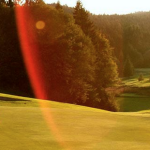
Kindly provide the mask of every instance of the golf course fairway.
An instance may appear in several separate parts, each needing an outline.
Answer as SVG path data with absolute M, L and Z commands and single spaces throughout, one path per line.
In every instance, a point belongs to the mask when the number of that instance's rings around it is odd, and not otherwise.
M 137 112 L 110 112 L 92 108 L 80 106 L 49 101 L 26 98 L 13 96 L 4 94 L 0 99 L 0 119 L 0 149 L 3 150 L 121 150 L 150 150 L 150 112 L 149 110 Z

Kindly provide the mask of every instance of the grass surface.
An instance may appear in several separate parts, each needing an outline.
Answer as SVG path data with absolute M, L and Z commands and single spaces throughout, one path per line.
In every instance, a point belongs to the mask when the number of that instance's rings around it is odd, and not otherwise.
M 135 73 L 134 76 L 133 76 L 129 78 L 124 78 L 122 82 L 123 85 L 133 87 L 150 87 L 150 69 L 148 68 L 143 68 L 145 69 L 141 68 L 143 69 L 135 69 Z M 138 78 L 142 73 L 144 80 L 142 81 L 138 81 Z
M 12 96 L 10 95 L 0 95 L 2 100 L 0 102 L 0 145 L 2 150 L 111 150 L 150 150 L 150 143 L 149 145 L 150 138 L 150 111 L 146 111 L 135 113 L 113 113 L 92 108 L 85 107 L 68 104 L 46 101 L 42 101 L 42 102 L 38 100 Z
M 140 69 L 135 69 L 135 75 L 129 78 L 124 78 L 122 81 L 122 82 L 121 86 L 126 87 L 127 93 L 122 94 L 118 97 L 116 98 L 120 105 L 120 111 L 125 112 L 132 112 L 145 110 L 149 110 L 150 108 L 150 68 L 144 68 Z M 143 77 L 144 80 L 140 81 L 138 81 L 138 78 L 142 73 Z M 133 94 L 136 93 L 138 94 Z
M 150 97 L 148 96 L 139 95 L 131 93 L 127 93 L 123 94 L 120 94 L 122 95 L 116 98 L 118 102 L 120 105 L 120 111 L 125 112 L 135 112 L 145 110 L 150 110 Z

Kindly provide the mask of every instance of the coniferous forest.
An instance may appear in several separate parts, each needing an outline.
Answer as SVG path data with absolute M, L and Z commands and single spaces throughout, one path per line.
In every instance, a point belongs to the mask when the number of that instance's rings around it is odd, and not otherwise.
M 148 30 L 150 27 L 150 12 L 141 12 L 125 15 L 94 15 L 84 9 L 81 2 L 78 0 L 74 8 L 63 7 L 59 2 L 54 5 L 47 5 L 41 1 L 27 1 L 21 7 L 26 10 L 30 10 L 30 14 L 26 20 L 26 25 L 28 32 L 32 31 L 35 33 L 36 41 L 33 41 L 31 37 L 28 37 L 31 44 L 38 45 L 39 52 L 39 57 L 41 64 L 40 72 L 44 78 L 46 85 L 45 90 L 47 95 L 47 99 L 57 101 L 82 105 L 104 109 L 113 111 L 117 111 L 118 107 L 113 95 L 108 93 L 106 89 L 117 84 L 120 77 L 133 75 L 133 68 L 139 68 L 150 67 L 150 41 L 150 31 Z M 22 55 L 19 37 L 16 23 L 15 10 L 18 6 L 11 2 L 0 1 L 0 92 L 33 97 L 35 92 L 32 89 Z M 35 27 L 36 22 L 41 21 L 46 25 L 42 30 Z M 28 20 L 32 20 L 32 24 L 29 24 Z

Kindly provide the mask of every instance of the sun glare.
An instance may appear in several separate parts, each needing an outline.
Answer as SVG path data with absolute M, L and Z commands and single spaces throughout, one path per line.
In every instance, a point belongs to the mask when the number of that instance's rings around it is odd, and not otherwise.
M 21 47 L 22 52 L 24 59 L 24 60 L 28 73 L 31 83 L 35 96 L 40 99 L 47 99 L 47 94 L 45 88 L 45 82 L 44 78 L 41 73 L 41 69 L 42 67 L 39 58 L 39 50 L 38 43 L 36 40 L 36 34 L 32 30 L 29 25 L 34 23 L 34 18 L 31 17 L 32 15 L 28 9 L 24 7 L 16 7 L 16 19 L 18 30 Z M 46 101 L 42 100 L 39 102 L 41 109 L 42 113 L 49 128 L 52 132 L 55 138 L 58 143 L 62 148 L 69 149 L 67 143 L 63 142 L 63 139 L 60 133 L 59 129 L 56 124 L 55 124 L 53 115 L 50 109 L 44 109 L 48 107 Z M 39 21 L 35 23 L 36 28 L 42 30 L 40 29 L 44 29 L 45 25 L 45 22 L 41 21 Z

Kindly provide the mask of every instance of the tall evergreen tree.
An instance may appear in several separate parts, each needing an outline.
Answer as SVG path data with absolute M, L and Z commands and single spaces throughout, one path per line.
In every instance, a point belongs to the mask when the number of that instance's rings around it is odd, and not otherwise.
M 114 58 L 112 54 L 112 50 L 113 50 L 110 46 L 109 42 L 105 37 L 100 34 L 99 37 L 99 44 L 96 50 L 97 59 L 96 60 L 96 83 L 97 83 L 99 87 L 106 88 L 113 85 L 118 79 L 118 73 L 117 66 L 114 60 Z
M 90 37 L 91 40 L 95 47 L 97 60 L 96 63 L 98 69 L 96 70 L 100 70 L 102 71 L 97 71 L 101 79 L 100 84 L 101 82 L 101 86 L 106 87 L 111 84 L 116 80 L 118 75 L 117 70 L 117 66 L 114 60 L 113 51 L 110 46 L 109 43 L 109 41 L 101 34 L 90 20 L 89 17 L 89 13 L 84 9 L 80 0 L 78 0 L 76 6 L 75 6 L 73 15 L 75 20 L 75 23 L 80 26 L 80 27 L 85 34 L 85 35 Z M 111 75 L 109 72 L 111 69 Z
M 63 8 L 60 3 L 60 2 L 59 0 L 56 4 L 55 8 L 58 10 L 63 10 Z
M 84 9 L 80 0 L 78 0 L 75 9 L 74 7 L 74 12 L 73 14 L 75 21 L 76 24 L 80 26 L 86 36 L 90 37 L 95 49 L 96 58 L 95 65 L 95 76 L 94 80 L 92 84 L 93 88 L 93 91 L 91 91 L 90 96 L 91 101 L 89 101 L 90 105 L 97 105 L 94 107 L 97 107 L 110 110 L 110 103 L 109 98 L 106 92 L 105 93 L 105 88 L 114 84 L 118 78 L 117 66 L 115 62 L 112 54 L 112 50 L 110 47 L 108 40 L 103 36 L 102 36 L 90 20 L 89 17 L 89 13 Z
M 129 58 L 130 57 L 127 57 L 125 62 L 124 69 L 124 75 L 125 77 L 129 77 L 133 75 L 134 73 L 134 67 L 132 63 Z
M 94 42 L 96 35 L 96 30 L 94 24 L 90 21 L 89 16 L 89 12 L 85 10 L 83 6 L 82 5 L 81 1 L 79 0 L 78 0 L 74 9 L 73 16 L 75 20 L 75 24 L 79 25 L 82 30 L 85 34 L 85 35 L 90 37 L 94 45 L 95 44 L 95 40 Z

